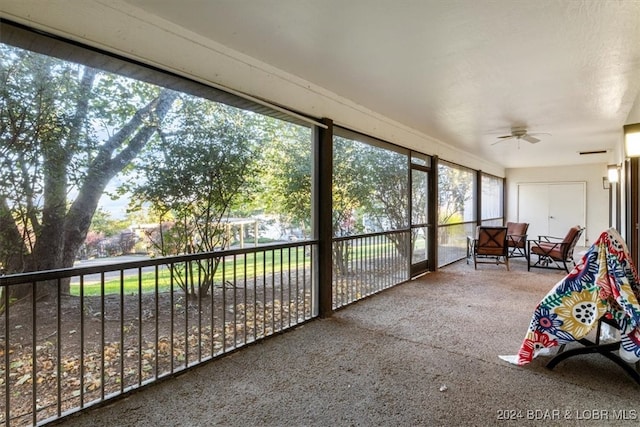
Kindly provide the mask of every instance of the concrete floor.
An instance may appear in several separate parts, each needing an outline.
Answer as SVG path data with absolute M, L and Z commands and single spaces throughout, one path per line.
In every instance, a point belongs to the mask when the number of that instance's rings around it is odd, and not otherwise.
M 460 262 L 340 310 L 330 318 L 311 321 L 291 331 L 268 339 L 167 381 L 163 381 L 107 405 L 71 416 L 58 424 L 66 426 L 428 426 L 547 425 L 638 425 L 640 421 L 640 387 L 617 366 L 600 355 L 579 356 L 561 363 L 552 371 L 544 367 L 549 357 L 539 357 L 523 368 L 502 361 L 498 356 L 517 354 L 536 304 L 564 274 L 558 271 L 538 270 L 527 271 L 525 262 L 514 260 L 508 273 L 503 266 L 481 265 L 475 272 L 473 266 Z

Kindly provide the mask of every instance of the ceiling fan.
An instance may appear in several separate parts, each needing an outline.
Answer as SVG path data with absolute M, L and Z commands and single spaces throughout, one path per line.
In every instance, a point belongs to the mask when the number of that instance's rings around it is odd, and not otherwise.
M 494 142 L 492 145 L 511 139 L 515 139 L 519 141 L 523 140 L 533 144 L 540 142 L 540 138 L 534 137 L 537 135 L 551 135 L 548 133 L 528 133 L 527 129 L 523 127 L 511 127 L 511 134 L 497 137 L 498 141 Z

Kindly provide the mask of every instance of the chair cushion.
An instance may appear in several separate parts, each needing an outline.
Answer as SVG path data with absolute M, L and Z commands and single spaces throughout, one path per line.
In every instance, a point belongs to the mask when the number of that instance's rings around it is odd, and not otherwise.
M 512 235 L 525 235 L 527 232 L 528 227 L 528 223 L 521 223 L 507 222 L 507 234 Z
M 507 242 L 509 247 L 522 248 L 526 247 L 526 236 L 524 235 L 509 235 L 508 238 Z
M 516 248 L 525 248 L 526 244 L 526 234 L 528 229 L 529 223 L 523 223 L 507 222 L 507 232 L 508 236 L 507 243 L 509 247 Z
M 501 256 L 505 254 L 505 252 L 504 248 L 496 248 L 482 247 L 477 249 L 477 254 L 480 255 L 497 256 Z
M 565 237 L 562 242 L 565 243 L 572 243 L 575 238 L 577 234 L 580 230 L 580 226 L 575 226 L 570 229 Z
M 556 243 L 539 242 L 538 244 L 532 245 L 530 249 L 532 254 L 541 255 L 545 255 L 558 260 L 563 260 L 563 255 L 562 250 L 565 245 Z
M 581 231 L 581 226 L 574 226 L 569 230 L 567 234 L 561 242 L 552 242 L 538 241 L 530 247 L 531 253 L 542 256 L 548 256 L 556 260 L 564 260 L 565 257 L 569 257 L 572 250 L 575 245 L 575 241 Z
M 479 255 L 498 256 L 505 255 L 507 252 L 507 246 L 505 245 L 506 235 L 506 227 L 499 227 L 481 226 L 477 228 L 478 236 L 475 246 L 475 253 Z

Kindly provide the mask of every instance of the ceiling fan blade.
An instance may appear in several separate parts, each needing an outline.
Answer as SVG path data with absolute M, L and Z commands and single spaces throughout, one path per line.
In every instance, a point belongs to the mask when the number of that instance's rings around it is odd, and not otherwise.
M 499 139 L 491 144 L 492 146 L 505 141 L 509 139 L 515 138 L 514 137 L 510 135 L 508 136 L 502 136 L 497 138 Z
M 521 137 L 521 138 L 526 141 L 530 143 L 534 144 L 540 141 L 540 139 L 539 139 L 527 134 L 526 134 Z

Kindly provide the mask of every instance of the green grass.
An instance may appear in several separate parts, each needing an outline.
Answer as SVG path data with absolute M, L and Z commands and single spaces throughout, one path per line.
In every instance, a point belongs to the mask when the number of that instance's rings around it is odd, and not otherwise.
M 300 267 L 304 261 L 310 267 L 310 260 L 304 253 L 304 248 L 300 247 L 289 250 L 267 250 L 244 256 L 237 256 L 234 261 L 232 257 L 228 257 L 220 263 L 214 276 L 214 283 L 219 284 L 224 280 L 234 282 L 246 280 L 251 280 L 255 277 L 268 276 L 296 268 L 296 261 Z M 155 272 L 144 273 L 139 276 L 133 271 L 129 275 L 125 270 L 124 281 L 119 278 L 105 281 L 104 294 L 120 294 L 121 290 L 126 294 L 137 294 L 140 290 L 144 293 L 155 292 L 157 279 L 158 291 L 163 292 L 171 290 L 172 273 L 167 265 L 159 266 L 157 278 Z M 349 256 L 351 260 L 359 260 L 377 256 L 386 248 L 393 250 L 394 246 L 391 241 L 366 244 L 355 248 L 350 245 Z M 84 282 L 84 296 L 101 296 L 101 286 L 99 282 Z M 180 283 L 184 282 L 184 262 L 174 270 L 173 290 L 180 289 Z M 198 264 L 194 261 L 191 265 L 190 276 L 198 278 Z M 79 296 L 80 288 L 78 283 L 71 283 L 71 294 Z
M 233 257 L 228 257 L 218 265 L 214 278 L 215 283 L 219 283 L 223 280 L 233 282 L 276 273 L 300 266 L 305 262 L 307 266 L 310 266 L 309 258 L 304 255 L 304 248 L 295 248 L 290 250 L 279 250 L 262 252 L 235 257 L 235 264 Z M 140 277 L 136 274 L 128 274 L 126 270 L 121 284 L 120 278 L 104 281 L 104 294 L 119 294 L 122 290 L 126 293 L 138 293 L 140 288 L 143 292 L 155 292 L 156 286 L 156 272 L 143 273 Z M 165 265 L 159 267 L 157 276 L 158 290 L 162 292 L 170 290 L 172 276 L 170 268 Z M 185 271 L 185 264 L 181 263 L 174 268 L 174 275 L 173 289 L 179 289 L 179 282 L 184 281 Z M 85 296 L 100 296 L 102 291 L 100 283 L 85 283 L 83 287 Z M 198 277 L 198 263 L 191 262 L 189 276 Z M 80 287 L 78 283 L 71 283 L 71 294 L 78 296 L 80 292 Z

